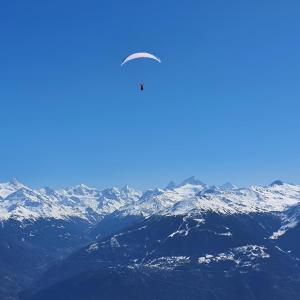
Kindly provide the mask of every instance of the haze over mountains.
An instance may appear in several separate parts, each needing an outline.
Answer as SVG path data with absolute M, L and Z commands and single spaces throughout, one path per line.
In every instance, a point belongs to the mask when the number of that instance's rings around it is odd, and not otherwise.
M 15 180 L 0 184 L 0 281 L 0 299 L 140 299 L 142 294 L 145 299 L 238 299 L 241 294 L 246 299 L 296 299 L 300 291 L 300 273 L 299 269 L 300 253 L 299 239 L 300 203 L 300 186 L 276 180 L 268 186 L 255 186 L 240 188 L 228 182 L 220 186 L 210 186 L 191 176 L 179 184 L 171 182 L 164 188 L 158 188 L 140 192 L 130 187 L 99 189 L 89 187 L 83 184 L 63 189 L 55 190 L 49 188 L 33 189 Z M 186 293 L 182 294 L 183 287 L 189 287 Z

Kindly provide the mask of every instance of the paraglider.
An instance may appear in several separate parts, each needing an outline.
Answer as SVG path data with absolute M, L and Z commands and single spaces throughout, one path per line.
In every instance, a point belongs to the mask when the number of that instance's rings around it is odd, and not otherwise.
M 160 63 L 161 63 L 161 60 L 152 54 L 144 52 L 139 52 L 141 53 L 135 53 L 130 55 L 124 59 L 121 65 L 122 66 L 128 62 L 132 60 L 143 58 L 147 58 L 155 60 Z
M 161 60 L 159 58 L 152 54 L 145 52 L 137 52 L 139 53 L 134 53 L 126 57 L 121 64 L 122 67 L 130 61 L 138 59 L 151 59 L 157 62 L 161 63 Z M 140 83 L 139 86 L 140 86 L 140 90 L 143 91 L 144 89 L 144 83 Z

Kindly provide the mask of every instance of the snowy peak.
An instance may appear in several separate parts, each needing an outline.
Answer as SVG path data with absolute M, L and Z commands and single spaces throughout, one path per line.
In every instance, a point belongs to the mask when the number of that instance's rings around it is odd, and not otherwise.
M 122 199 L 126 199 L 134 201 L 135 200 L 141 196 L 141 193 L 128 186 L 124 186 L 123 188 L 115 188 L 115 187 L 102 190 L 100 193 L 100 199 L 104 198 L 118 201 Z
M 214 185 L 212 186 L 210 186 L 204 189 L 197 194 L 197 196 L 200 196 L 206 194 L 217 194 L 219 191 L 221 189 Z
M 99 201 L 102 202 L 105 200 L 117 201 L 128 200 L 129 202 L 137 200 L 141 195 L 141 193 L 133 189 L 128 186 L 127 186 L 120 189 L 115 187 L 106 189 L 100 192 L 99 197 Z
M 185 201 L 194 197 L 206 187 L 193 179 L 188 182 L 187 180 L 183 185 L 179 185 L 172 189 L 155 189 L 147 190 L 134 205 L 129 205 L 125 206 L 120 209 L 122 215 L 142 215 L 147 218 L 153 214 L 170 214 L 173 206 Z M 198 183 L 196 184 L 192 184 L 189 182 Z
M 98 200 L 98 209 L 102 212 L 111 213 L 116 210 L 125 205 L 129 205 L 133 203 L 139 199 L 141 195 L 141 193 L 127 186 L 124 187 L 120 189 L 116 188 L 111 188 L 101 191 Z
M 25 185 L 24 185 L 17 180 L 16 178 L 12 178 L 9 182 L 5 183 L 0 183 L 0 196 L 1 198 L 5 198 L 9 195 L 15 192 L 19 189 L 21 188 L 25 188 Z
M 10 194 L 16 191 L 16 189 L 11 186 L 7 183 L 1 183 L 0 186 L 0 196 L 1 198 L 5 198 Z
M 7 196 L 6 199 L 7 200 L 15 200 L 20 202 L 21 201 L 30 199 L 31 200 L 35 200 L 35 201 L 39 199 L 39 193 L 32 190 L 28 188 L 23 187 L 21 188 Z
M 91 188 L 84 184 L 80 184 L 75 186 L 67 188 L 66 191 L 68 194 L 76 196 L 86 196 L 93 195 L 98 192 L 97 191 L 96 189 Z
M 16 188 L 24 187 L 24 185 L 17 180 L 18 179 L 14 177 L 9 181 L 9 185 L 10 185 Z

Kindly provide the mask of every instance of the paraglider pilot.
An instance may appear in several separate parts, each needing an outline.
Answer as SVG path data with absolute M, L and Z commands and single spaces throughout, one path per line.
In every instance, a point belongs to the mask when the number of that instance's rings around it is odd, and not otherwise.
M 144 58 L 151 59 L 156 61 L 160 63 L 161 63 L 161 60 L 152 54 L 145 52 L 136 52 L 138 53 L 134 53 L 126 57 L 121 64 L 121 66 L 122 66 L 129 62 L 129 61 Z M 143 91 L 144 91 L 144 83 L 140 83 L 139 86 L 140 90 Z

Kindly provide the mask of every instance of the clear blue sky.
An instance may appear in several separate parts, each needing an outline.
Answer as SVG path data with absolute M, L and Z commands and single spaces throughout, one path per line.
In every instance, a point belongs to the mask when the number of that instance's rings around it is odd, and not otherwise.
M 14 176 L 33 186 L 63 186 L 82 182 L 101 187 L 128 183 L 141 188 L 164 185 L 171 179 L 178 181 L 193 174 L 210 184 L 230 181 L 239 185 L 266 184 L 277 178 L 300 183 L 300 4 L 299 0 L 283 1 L 275 0 L 231 1 L 215 0 L 205 1 L 133 0 L 129 1 L 99 0 L 1 1 L 0 12 L 0 110 L 1 116 L 0 139 L 0 180 L 5 181 Z M 124 56 L 136 51 L 149 51 L 162 58 L 163 64 L 148 61 L 134 62 L 121 69 L 120 63 Z M 137 85 L 143 79 L 146 91 L 140 93 Z

